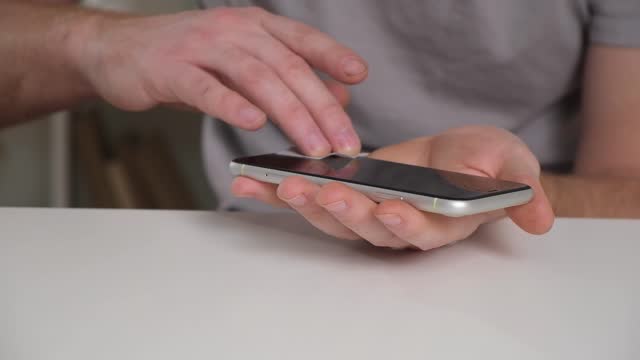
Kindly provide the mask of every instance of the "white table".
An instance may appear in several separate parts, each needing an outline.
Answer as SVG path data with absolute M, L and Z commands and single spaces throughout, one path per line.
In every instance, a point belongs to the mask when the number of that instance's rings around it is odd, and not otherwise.
M 284 215 L 263 216 L 197 212 L 0 209 L 0 360 L 43 359 L 85 360 L 90 359 L 510 359 L 640 359 L 640 222 L 560 220 L 551 234 L 541 237 L 528 236 L 505 221 L 485 228 L 473 238 L 431 253 L 385 251 L 354 242 L 341 242 L 322 236 L 295 217 Z

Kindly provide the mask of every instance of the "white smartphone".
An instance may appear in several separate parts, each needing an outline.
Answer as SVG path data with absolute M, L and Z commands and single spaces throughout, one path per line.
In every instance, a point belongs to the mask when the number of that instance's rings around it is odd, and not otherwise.
M 527 203 L 533 198 L 533 190 L 527 185 L 466 174 L 373 159 L 365 157 L 352 158 L 336 155 L 331 155 L 324 158 L 313 158 L 280 153 L 245 157 L 233 160 L 230 164 L 230 171 L 235 176 L 246 176 L 260 181 L 278 184 L 288 176 L 301 176 L 320 185 L 332 182 L 341 182 L 363 193 L 374 201 L 379 202 L 392 199 L 406 201 L 422 211 L 436 213 L 452 217 L 459 217 L 497 210 Z

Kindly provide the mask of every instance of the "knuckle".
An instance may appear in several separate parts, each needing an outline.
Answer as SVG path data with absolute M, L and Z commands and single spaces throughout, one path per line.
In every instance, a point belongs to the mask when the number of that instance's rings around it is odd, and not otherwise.
M 359 230 L 365 229 L 368 225 L 367 221 L 369 217 L 369 213 L 367 212 L 356 209 L 352 209 L 352 211 L 348 211 L 344 214 L 337 215 L 341 223 L 342 223 L 348 227 L 354 229 L 361 229 Z
M 296 42 L 300 44 L 309 44 L 309 41 L 312 41 L 314 36 L 316 35 L 316 31 L 309 26 L 302 23 L 296 22 L 291 28 L 291 35 Z
M 282 61 L 281 66 L 281 72 L 287 76 L 292 77 L 298 77 L 312 74 L 311 73 L 311 69 L 309 65 L 303 58 L 299 56 L 294 54 L 290 54 Z
M 263 8 L 258 6 L 251 6 L 244 9 L 251 15 L 261 17 L 269 13 Z
M 197 72 L 192 69 L 188 69 L 181 72 L 180 75 L 168 77 L 167 82 L 167 87 L 166 92 L 176 93 L 181 99 L 179 100 L 186 101 L 193 101 L 191 98 L 195 88 L 201 87 L 203 82 L 202 77 L 197 74 Z M 190 97 L 187 99 L 181 98 L 185 96 Z
M 186 76 L 184 81 L 186 82 L 187 86 L 191 87 L 194 90 L 194 94 L 199 98 L 203 98 L 211 96 L 213 89 L 211 82 L 204 76 L 197 75 L 193 76 Z
M 224 31 L 231 26 L 225 25 L 221 25 L 221 21 L 217 19 L 213 19 L 212 21 L 205 21 L 192 24 L 187 30 L 185 35 L 180 41 L 176 42 L 172 50 L 179 55 L 189 55 L 202 54 L 202 50 L 206 48 L 211 44 L 216 44 L 216 47 L 220 48 L 222 44 L 225 44 L 231 42 L 229 31 Z
M 267 66 L 263 64 L 258 62 L 251 61 L 241 65 L 242 71 L 240 78 L 242 82 L 248 87 L 257 88 L 262 88 L 266 86 L 273 81 L 273 75 L 271 70 Z
M 278 193 L 287 194 L 294 194 L 299 193 L 304 191 L 307 186 L 307 180 L 306 180 L 300 176 L 291 176 L 285 178 L 278 187 Z
M 214 99 L 214 108 L 219 112 L 229 112 L 237 106 L 239 101 L 238 96 L 234 91 L 228 89 L 219 93 Z
M 177 51 L 183 51 L 185 52 L 200 49 L 202 45 L 212 40 L 212 33 L 208 27 L 203 25 L 194 25 L 189 29 L 187 34 L 183 42 L 177 42 L 176 47 Z
M 345 112 L 343 108 L 340 104 L 336 103 L 331 103 L 322 107 L 318 114 L 321 119 L 331 119 L 338 120 L 336 125 L 340 125 L 342 123 L 347 123 L 348 119 Z
M 281 200 L 286 201 L 304 193 L 303 189 L 300 185 L 293 181 L 289 178 L 285 178 L 277 187 L 276 194 Z
M 303 119 L 308 117 L 308 112 L 304 105 L 296 99 L 295 100 L 291 100 L 286 103 L 283 107 L 282 112 L 282 116 L 284 120 L 291 121 L 296 121 L 296 119 Z M 302 124 L 297 124 L 298 126 Z
M 197 88 L 196 99 L 194 99 L 194 105 L 199 105 L 200 103 L 201 107 L 206 107 L 206 105 L 210 100 L 212 98 L 216 98 L 212 96 L 213 90 L 211 84 L 204 83 L 198 87 Z M 214 107 L 214 109 L 216 108 L 218 107 Z
M 341 45 L 337 43 L 334 43 L 327 48 L 321 55 L 320 59 L 326 64 L 329 65 L 329 64 L 335 67 L 339 66 L 342 59 L 355 55 L 353 52 L 345 48 Z
M 348 193 L 340 184 L 336 183 L 330 183 L 320 188 L 316 196 L 316 202 L 319 206 L 324 207 L 329 204 L 331 204 L 342 200 L 348 202 Z
M 193 72 L 187 72 L 181 79 L 181 88 L 184 89 L 182 93 L 186 94 L 186 98 L 181 100 L 195 106 L 205 106 L 212 98 L 216 90 L 213 82 L 204 75 Z
M 405 204 L 405 203 L 399 200 L 387 200 L 377 205 L 377 207 L 375 211 L 375 215 L 396 214 L 401 213 Z
M 235 25 L 243 21 L 244 21 L 242 14 L 236 8 L 226 7 L 221 7 L 211 10 L 210 10 L 213 18 L 217 24 L 224 25 Z

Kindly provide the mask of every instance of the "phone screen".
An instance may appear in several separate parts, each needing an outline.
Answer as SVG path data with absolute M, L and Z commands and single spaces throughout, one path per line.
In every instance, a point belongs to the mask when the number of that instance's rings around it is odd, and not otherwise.
M 316 159 L 272 154 L 262 155 L 233 160 L 237 163 L 306 175 L 312 175 L 318 177 L 414 194 L 451 200 L 472 200 L 501 194 L 529 189 L 529 186 L 517 183 L 435 169 L 366 158 L 351 158 L 333 155 L 320 159 Z

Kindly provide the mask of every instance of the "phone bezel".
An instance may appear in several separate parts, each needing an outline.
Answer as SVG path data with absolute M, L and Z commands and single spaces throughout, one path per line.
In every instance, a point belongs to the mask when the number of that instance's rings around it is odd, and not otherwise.
M 458 197 L 444 196 L 440 194 L 427 193 L 395 188 L 378 184 L 374 185 L 364 182 L 347 179 L 304 172 L 286 168 L 274 167 L 269 167 L 250 161 L 253 159 L 257 159 L 268 156 L 273 156 L 287 158 L 304 158 L 312 160 L 321 160 L 323 159 L 308 158 L 300 156 L 293 156 L 274 153 L 254 156 L 242 157 L 232 161 L 249 166 L 301 175 L 362 186 L 377 188 L 400 193 L 406 193 L 415 195 L 454 201 L 470 201 L 493 197 L 506 194 L 531 190 L 531 187 L 527 185 L 510 181 L 491 179 L 497 182 L 512 184 L 518 186 L 511 189 L 494 191 L 495 192 L 484 192 L 477 196 L 465 197 Z M 376 159 L 364 158 L 355 158 L 353 160 L 382 162 L 395 166 L 418 167 L 416 166 Z M 480 176 L 466 174 L 444 170 L 433 168 L 423 167 L 445 173 L 452 173 L 458 175 L 487 179 Z

